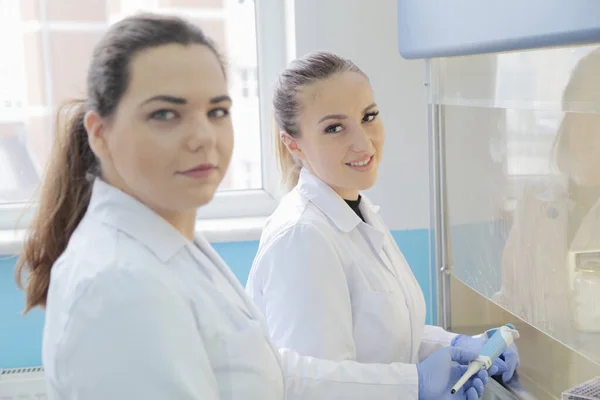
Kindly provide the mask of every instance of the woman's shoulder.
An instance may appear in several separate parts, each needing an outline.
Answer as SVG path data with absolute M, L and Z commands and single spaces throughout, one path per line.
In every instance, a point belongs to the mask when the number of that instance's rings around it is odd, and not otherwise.
M 265 244 L 271 242 L 277 238 L 281 239 L 293 235 L 303 237 L 307 239 L 318 237 L 322 234 L 327 237 L 335 234 L 335 230 L 324 214 L 312 203 L 308 201 L 304 201 L 301 196 L 294 196 L 292 191 L 288 196 L 284 198 L 275 211 L 268 219 L 263 231 L 261 238 L 261 244 Z
M 135 298 L 141 298 L 152 293 L 157 294 L 157 288 L 166 288 L 162 281 L 166 280 L 166 274 L 161 272 L 168 270 L 162 263 L 140 244 L 122 232 L 102 227 L 99 223 L 85 220 L 73 234 L 65 251 L 52 267 L 50 297 L 62 297 L 63 306 L 77 307 L 82 297 L 87 299 L 109 297 L 126 301 L 133 293 Z
M 77 247 L 68 248 L 52 268 L 52 284 L 63 287 L 62 293 L 69 294 L 73 303 L 77 303 L 79 297 L 100 295 L 105 292 L 115 298 L 127 296 L 135 292 L 137 297 L 156 292 L 157 287 L 163 287 L 162 279 L 159 273 L 161 269 L 160 263 L 152 257 L 145 257 L 143 251 L 131 249 L 127 252 L 120 251 L 120 245 L 119 238 L 104 237 L 92 243 L 81 244 Z M 140 257 L 135 258 L 133 253 Z
M 65 251 L 57 261 L 54 270 L 59 271 L 64 269 L 69 271 L 70 276 L 81 275 L 85 277 L 98 275 L 109 271 L 122 272 L 127 270 L 141 274 L 153 264 L 160 264 L 159 260 L 152 256 L 151 252 L 147 250 L 138 242 L 122 232 L 117 230 L 103 229 L 95 224 L 87 224 L 78 228 L 72 236 Z

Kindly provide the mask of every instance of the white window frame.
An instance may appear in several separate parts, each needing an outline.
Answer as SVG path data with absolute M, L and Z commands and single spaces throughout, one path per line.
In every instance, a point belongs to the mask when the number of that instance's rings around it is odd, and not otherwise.
M 293 9 L 283 0 L 255 0 L 259 97 L 262 189 L 245 190 L 225 190 L 217 192 L 213 200 L 209 204 L 198 209 L 199 229 L 206 229 L 210 231 L 206 238 L 216 241 L 250 240 L 257 239 L 265 219 L 275 208 L 280 197 L 279 184 L 279 174 L 275 159 L 272 155 L 271 140 L 272 118 L 271 108 L 272 100 L 272 87 L 278 75 L 286 66 L 290 56 L 289 43 L 293 42 L 289 28 L 285 26 L 293 19 L 289 14 Z M 19 247 L 26 229 L 30 223 L 35 211 L 35 203 L 9 203 L 0 205 L 0 254 L 10 254 Z M 24 26 L 24 29 L 36 29 L 47 30 L 49 27 L 42 23 L 40 27 Z
M 271 140 L 272 118 L 272 99 L 273 85 L 281 71 L 286 67 L 288 60 L 288 38 L 289 32 L 286 28 L 286 22 L 290 19 L 288 14 L 291 10 L 286 5 L 284 1 L 278 0 L 254 0 L 256 16 L 257 53 L 260 118 L 262 189 L 221 191 L 217 192 L 213 201 L 207 205 L 199 209 L 197 215 L 199 219 L 259 217 L 266 217 L 274 211 L 280 197 L 279 183 L 280 177 L 276 161 L 272 154 Z

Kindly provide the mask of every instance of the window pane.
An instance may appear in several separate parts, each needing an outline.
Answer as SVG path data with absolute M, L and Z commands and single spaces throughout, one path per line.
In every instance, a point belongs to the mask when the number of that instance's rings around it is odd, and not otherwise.
M 262 185 L 256 39 L 254 2 L 246 0 L 24 0 L 0 0 L 0 51 L 11 56 L 0 59 L 0 203 L 28 201 L 32 199 L 52 146 L 54 112 L 64 101 L 85 96 L 85 73 L 94 46 L 110 24 L 139 11 L 150 11 L 181 16 L 200 26 L 217 44 L 226 61 L 230 91 L 234 102 L 232 114 L 235 131 L 235 148 L 231 167 L 222 185 L 221 190 L 260 189 Z

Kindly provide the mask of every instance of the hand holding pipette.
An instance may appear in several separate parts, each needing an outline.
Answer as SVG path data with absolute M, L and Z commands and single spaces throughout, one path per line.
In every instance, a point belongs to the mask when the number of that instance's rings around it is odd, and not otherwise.
M 418 400 L 477 400 L 483 395 L 484 389 L 488 381 L 488 374 L 486 370 L 481 370 L 473 376 L 454 394 L 450 393 L 452 386 L 464 373 L 468 369 L 467 365 L 478 357 L 478 354 L 458 347 L 446 347 L 437 351 L 417 365 L 419 391 Z M 490 370 L 492 373 L 497 367 L 493 366 Z
M 503 382 L 507 383 L 511 381 L 520 364 L 520 359 L 518 349 L 514 343 L 506 348 L 500 357 L 495 359 L 493 364 L 499 368 L 495 375 L 489 369 L 488 372 L 490 376 L 496 376 L 501 375 Z M 479 354 L 491 335 L 497 329 L 493 329 L 483 334 L 475 336 L 463 335 L 463 334 L 456 336 L 453 340 L 451 345 L 472 351 Z
M 485 332 L 488 339 L 481 350 L 477 358 L 469 363 L 467 370 L 452 389 L 450 393 L 454 394 L 474 375 L 483 370 L 488 370 L 496 359 L 519 338 L 519 333 L 512 324 L 508 324 L 499 328 Z

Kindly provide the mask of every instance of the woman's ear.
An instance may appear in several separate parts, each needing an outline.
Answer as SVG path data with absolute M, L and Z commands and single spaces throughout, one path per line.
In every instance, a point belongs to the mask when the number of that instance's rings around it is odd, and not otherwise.
M 87 111 L 84 117 L 84 125 L 87 132 L 89 144 L 95 154 L 100 157 L 106 153 L 108 145 L 107 144 L 105 134 L 105 122 L 96 111 Z
M 280 139 L 286 147 L 292 156 L 300 160 L 304 160 L 304 156 L 302 151 L 299 146 L 297 140 L 288 133 L 284 131 L 280 131 Z

